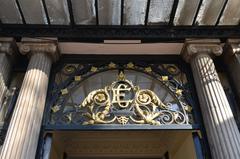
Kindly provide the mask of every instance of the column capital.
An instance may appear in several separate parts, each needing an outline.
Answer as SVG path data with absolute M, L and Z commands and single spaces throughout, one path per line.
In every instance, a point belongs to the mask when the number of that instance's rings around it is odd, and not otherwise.
M 0 36 L 0 53 L 4 53 L 9 55 L 13 55 L 15 51 L 16 52 L 17 50 L 17 46 L 14 38 L 1 38 Z
M 225 55 L 228 54 L 226 55 L 231 56 L 236 54 L 240 54 L 240 39 L 228 39 L 226 43 L 225 42 L 224 51 Z
M 60 55 L 59 54 L 58 43 L 57 39 L 53 38 L 49 39 L 51 38 L 45 39 L 23 38 L 20 44 L 19 45 L 19 50 L 21 54 L 30 56 L 36 53 L 43 53 L 50 56 L 53 61 L 56 62 L 58 59 Z
M 220 40 L 212 39 L 203 39 L 199 40 L 191 39 L 187 39 L 185 43 L 181 52 L 181 54 L 184 60 L 189 63 L 191 59 L 197 55 L 203 54 L 207 54 L 211 56 L 220 56 L 222 54 L 223 50 L 221 45 L 220 44 Z

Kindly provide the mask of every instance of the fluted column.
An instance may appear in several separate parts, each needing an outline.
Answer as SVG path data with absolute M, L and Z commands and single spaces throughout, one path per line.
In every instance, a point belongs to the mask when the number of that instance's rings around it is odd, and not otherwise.
M 227 67 L 228 72 L 234 85 L 235 90 L 236 90 L 239 101 L 240 101 L 240 72 L 239 74 L 240 66 L 240 39 L 228 39 L 226 45 L 225 43 L 224 52 L 224 61 Z M 240 102 L 237 103 L 240 104 Z
M 37 147 L 41 124 L 45 103 L 48 85 L 50 71 L 52 62 L 57 56 L 57 46 L 55 43 L 47 41 L 43 41 L 25 41 L 21 44 L 19 49 L 21 53 L 30 55 L 30 61 L 24 78 L 20 92 L 18 97 L 10 124 L 6 137 L 2 150 L 0 157 L 2 159 L 34 159 L 35 157 Z
M 240 157 L 240 135 L 229 104 L 222 86 L 221 84 L 212 59 L 212 56 L 217 55 L 221 55 L 222 51 L 221 46 L 214 41 L 206 41 L 206 43 L 201 42 L 193 43 L 186 43 L 184 48 L 182 54 L 185 60 L 190 63 L 192 70 L 199 99 L 201 109 L 209 143 L 213 159 L 236 159 Z
M 8 90 L 7 86 L 9 81 L 10 74 L 13 57 L 14 53 L 16 53 L 16 44 L 13 38 L 0 38 L 0 122 L 4 120 L 5 108 L 3 107 L 4 99 Z

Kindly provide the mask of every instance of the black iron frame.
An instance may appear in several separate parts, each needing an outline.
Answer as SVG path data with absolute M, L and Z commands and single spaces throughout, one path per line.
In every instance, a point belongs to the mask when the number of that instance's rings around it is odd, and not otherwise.
M 240 26 L 218 26 L 214 27 L 210 26 L 195 26 L 197 27 L 189 26 L 132 26 L 77 26 L 73 27 L 65 26 L 52 26 L 32 25 L 28 25 L 24 26 L 20 25 L 2 25 L 0 28 L 0 36 L 5 37 L 15 37 L 19 41 L 23 37 L 58 37 L 60 42 L 102 42 L 105 40 L 142 40 L 142 42 L 184 42 L 188 38 L 218 38 L 225 42 L 229 38 L 240 38 Z
M 16 0 L 22 20 L 22 24 L 6 24 L 0 23 L 0 37 L 15 37 L 18 41 L 22 37 L 58 37 L 59 41 L 91 42 L 102 42 L 107 39 L 110 40 L 122 40 L 126 39 L 128 40 L 133 39 L 142 40 L 142 42 L 183 42 L 187 38 L 220 38 L 224 42 L 228 38 L 240 38 L 240 27 L 236 25 L 237 26 L 219 26 L 217 25 L 223 13 L 227 3 L 227 0 L 226 0 L 224 5 L 218 18 L 216 25 L 210 26 L 198 26 L 196 23 L 196 18 L 202 2 L 202 0 L 200 0 L 194 20 L 192 25 L 186 26 L 174 26 L 173 22 L 175 16 L 178 3 L 179 0 L 174 0 L 171 13 L 169 22 L 165 25 L 148 25 L 148 18 L 150 7 L 151 0 L 148 0 L 147 3 L 145 19 L 145 24 L 140 26 L 123 26 L 124 6 L 124 0 L 121 0 L 121 24 L 117 26 L 111 25 L 106 26 L 102 25 L 99 25 L 98 14 L 98 3 L 95 3 L 96 15 L 96 25 L 75 25 L 72 7 L 71 0 L 67 0 L 70 19 L 70 25 L 55 25 L 51 24 L 49 18 L 46 7 L 45 0 L 43 0 L 45 14 L 48 20 L 48 24 L 44 25 L 30 24 L 26 24 L 26 22 L 19 3 L 18 0 Z
M 187 72 L 187 77 L 190 83 L 194 83 L 192 74 L 190 73 L 191 71 L 190 66 L 183 61 L 180 57 L 175 55 L 165 56 L 144 56 L 127 55 L 129 56 L 117 55 L 112 56 L 104 55 L 101 56 L 97 55 L 63 55 L 59 61 L 54 65 L 52 71 L 51 70 L 50 84 L 48 90 L 50 90 L 54 87 L 51 83 L 53 83 L 55 73 L 59 70 L 64 63 L 77 63 L 75 62 L 84 63 L 98 63 L 102 61 L 106 62 L 106 58 L 110 62 L 116 60 L 121 62 L 128 61 L 136 62 L 137 61 L 142 61 L 156 63 L 173 63 L 180 64 L 182 71 Z M 193 134 L 194 143 L 197 150 L 197 158 L 200 159 L 207 156 L 207 158 L 211 157 L 210 151 L 208 146 L 208 142 L 206 136 L 205 128 L 204 127 L 200 109 L 198 105 L 198 101 L 194 85 L 189 86 L 193 92 L 192 96 L 194 101 L 194 107 L 195 111 L 193 112 L 197 123 L 192 130 L 196 130 Z M 62 126 L 52 127 L 47 126 L 46 124 L 48 120 L 49 111 L 48 107 L 49 103 L 47 103 L 45 110 L 43 123 L 42 128 L 42 134 L 39 140 L 39 143 L 42 143 L 44 139 L 43 135 L 47 132 L 55 131 L 56 130 L 60 131 L 64 130 L 65 131 L 70 131 L 68 130 L 74 131 L 74 127 L 66 127 Z M 133 127 L 129 129 L 128 128 L 122 129 L 117 128 L 107 129 L 92 129 L 81 127 L 81 129 L 75 129 L 75 131 L 87 131 L 91 130 L 98 131 L 117 131 L 115 130 L 122 131 L 137 131 L 141 130 L 156 131 L 161 131 L 158 129 L 153 129 L 147 126 L 145 128 Z M 202 140 L 197 131 L 201 131 L 202 137 Z M 42 145 L 39 145 L 38 151 L 40 150 Z M 50 101 L 49 98 L 47 101 Z M 49 93 L 48 96 L 50 98 Z M 176 129 L 171 129 L 174 130 Z
M 59 61 L 55 64 L 54 65 L 51 74 L 49 89 L 50 90 L 52 90 L 54 81 L 55 75 L 62 67 L 64 64 L 71 63 L 76 63 L 89 64 L 87 63 L 95 64 L 100 64 L 101 62 L 108 63 L 116 61 L 121 63 L 121 62 L 125 63 L 127 61 L 135 62 L 152 63 L 174 63 L 179 65 L 181 70 L 186 73 L 188 77 L 189 83 L 193 83 L 193 77 L 188 73 L 191 71 L 185 62 L 178 56 L 173 55 L 167 56 L 157 56 L 153 55 L 151 56 L 147 56 L 141 55 L 143 56 L 127 55 L 129 56 L 117 55 L 112 56 L 106 55 L 63 55 Z M 74 126 L 76 127 L 62 125 L 52 126 L 47 124 L 49 120 L 50 104 L 51 106 L 52 98 L 50 92 L 49 92 L 48 96 L 43 124 L 43 125 L 47 130 L 56 129 L 60 130 L 67 129 L 77 129 L 79 130 L 84 129 L 89 130 L 87 126 Z M 192 105 L 194 110 L 196 109 L 197 110 L 193 112 L 195 124 L 192 125 L 192 128 L 188 127 L 188 129 L 193 129 L 197 130 L 201 129 L 201 116 L 200 114 L 196 112 L 200 112 L 199 108 L 196 108 L 197 102 L 198 102 L 196 97 L 195 90 L 194 86 L 190 85 L 186 86 L 194 93 L 190 95 L 192 97 L 188 98 L 193 100 L 188 101 Z M 131 129 L 138 130 L 142 129 L 142 127 L 128 127 Z M 174 126 L 170 129 L 178 129 L 181 127 L 174 127 Z M 124 129 L 128 129 L 126 125 Z M 150 127 L 145 127 L 149 130 Z M 156 129 L 152 127 L 151 127 L 152 129 Z M 108 129 L 111 130 L 112 128 Z M 121 127 L 118 128 L 121 129 Z

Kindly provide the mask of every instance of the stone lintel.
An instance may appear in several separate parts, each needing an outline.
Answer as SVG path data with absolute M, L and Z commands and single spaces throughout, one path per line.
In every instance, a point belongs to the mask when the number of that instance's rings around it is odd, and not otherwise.
M 181 52 L 181 54 L 184 60 L 189 63 L 192 57 L 195 57 L 196 55 L 203 54 L 207 54 L 211 56 L 219 56 L 222 54 L 223 50 L 221 45 L 220 40 L 216 39 L 187 39 L 185 42 L 185 43 Z
M 9 55 L 13 55 L 16 51 L 17 53 L 17 46 L 14 38 L 4 38 L 0 37 L 0 53 L 4 53 Z
M 19 50 L 21 54 L 31 56 L 32 54 L 39 53 L 43 53 L 50 56 L 53 61 L 56 62 L 58 59 L 60 55 L 59 54 L 58 42 L 56 38 L 22 38 L 21 42 L 19 45 Z

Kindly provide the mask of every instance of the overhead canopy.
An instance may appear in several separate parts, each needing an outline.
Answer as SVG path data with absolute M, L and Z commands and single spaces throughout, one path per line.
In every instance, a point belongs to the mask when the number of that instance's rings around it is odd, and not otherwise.
M 233 31 L 239 31 L 237 30 L 232 30 L 238 28 L 240 17 L 240 1 L 236 0 L 0 0 L 0 19 L 1 23 L 0 36 L 11 36 L 15 31 L 22 32 L 16 34 L 20 36 L 39 36 L 40 32 L 44 36 L 57 36 L 72 37 L 82 37 L 81 34 L 75 35 L 80 32 L 75 30 L 80 27 L 86 29 L 88 26 L 100 28 L 107 27 L 123 28 L 127 26 L 145 28 L 157 28 L 164 29 L 170 38 L 177 38 L 176 35 L 180 33 L 172 31 L 172 37 L 168 28 L 175 29 L 182 26 L 187 26 L 188 29 L 198 29 L 203 27 L 209 29 L 213 28 L 228 29 L 232 31 L 229 35 L 224 33 L 222 30 L 218 30 L 218 34 L 220 32 L 227 36 L 238 36 Z M 190 33 L 190 37 L 201 35 L 207 36 L 209 33 L 204 30 L 203 34 L 199 33 Z M 37 33 L 33 33 L 32 27 L 37 28 L 45 28 Z M 56 29 L 63 29 L 59 32 L 55 31 L 54 33 L 50 30 L 53 26 Z M 19 28 L 23 29 L 28 28 L 28 30 L 8 30 L 15 26 L 17 29 Z M 109 39 L 116 36 L 117 33 L 112 33 L 111 35 L 105 38 Z M 188 33 L 184 33 L 181 38 L 187 38 Z M 157 34 L 149 32 L 146 36 Z M 118 36 L 126 33 L 119 32 Z M 129 35 L 129 37 L 134 37 L 134 35 Z M 161 38 L 160 33 L 159 34 L 158 38 Z M 63 32 L 67 30 L 67 34 Z M 123 39 L 127 37 L 119 37 Z

